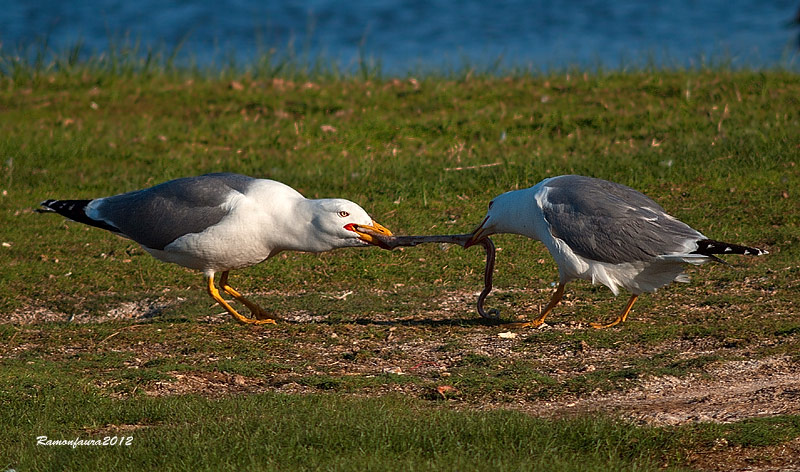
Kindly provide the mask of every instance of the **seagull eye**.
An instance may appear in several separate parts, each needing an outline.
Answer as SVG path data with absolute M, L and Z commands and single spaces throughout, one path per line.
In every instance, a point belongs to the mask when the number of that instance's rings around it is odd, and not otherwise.
M 338 215 L 343 218 L 350 216 L 348 215 L 350 214 L 346 211 L 342 211 L 344 210 L 340 211 L 339 210 Z

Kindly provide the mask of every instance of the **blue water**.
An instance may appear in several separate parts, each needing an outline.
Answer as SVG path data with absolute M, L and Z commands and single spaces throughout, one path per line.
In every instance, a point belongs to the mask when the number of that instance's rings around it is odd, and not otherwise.
M 293 50 L 296 56 L 314 58 L 321 56 L 345 69 L 356 69 L 360 57 L 379 63 L 385 75 L 404 75 L 419 70 L 453 70 L 467 65 L 483 69 L 516 67 L 541 71 L 570 66 L 615 68 L 652 62 L 666 66 L 693 66 L 709 61 L 759 68 L 780 65 L 795 67 L 800 25 L 789 25 L 800 7 L 798 0 L 694 0 L 652 1 L 442 0 L 312 0 L 304 2 L 291 0 L 173 1 L 156 0 L 36 1 L 0 1 L 0 41 L 5 51 L 23 51 L 46 40 L 49 48 L 57 52 L 82 41 L 85 54 L 101 54 L 112 43 L 140 43 L 140 50 L 151 48 L 168 53 L 180 46 L 180 58 L 203 64 L 226 64 L 231 57 L 243 65 L 272 47 L 280 57 Z

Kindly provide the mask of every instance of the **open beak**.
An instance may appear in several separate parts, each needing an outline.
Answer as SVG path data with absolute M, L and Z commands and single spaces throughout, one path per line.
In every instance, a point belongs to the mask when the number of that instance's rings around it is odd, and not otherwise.
M 391 249 L 386 243 L 382 241 L 381 237 L 389 237 L 393 236 L 392 232 L 388 229 L 373 220 L 371 225 L 352 225 L 349 229 L 357 233 L 360 239 L 366 242 L 380 247 L 386 249 Z
M 477 243 L 482 239 L 490 234 L 488 230 L 484 226 L 487 222 L 489 218 L 488 214 L 481 224 L 475 229 L 470 237 L 465 244 L 463 248 L 468 248 Z

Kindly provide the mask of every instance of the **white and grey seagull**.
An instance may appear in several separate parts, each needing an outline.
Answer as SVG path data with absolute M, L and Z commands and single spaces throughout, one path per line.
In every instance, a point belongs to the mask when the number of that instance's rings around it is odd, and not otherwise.
M 659 288 L 672 282 L 688 282 L 689 278 L 683 271 L 685 263 L 698 265 L 710 261 L 722 261 L 714 255 L 725 254 L 761 255 L 768 253 L 764 250 L 713 240 L 670 215 L 656 202 L 630 187 L 600 179 L 575 175 L 563 175 L 546 179 L 529 188 L 501 194 L 490 202 L 487 214 L 468 242 L 466 248 L 487 236 L 499 233 L 519 234 L 542 242 L 555 260 L 559 271 L 559 284 L 549 303 L 536 319 L 515 326 L 539 326 L 562 298 L 566 283 L 577 278 L 605 285 L 616 295 L 622 287 L 632 294 L 620 315 L 609 324 L 591 323 L 594 328 L 607 328 L 625 321 L 639 294 L 655 292 Z
M 245 298 L 228 284 L 229 271 L 255 265 L 283 251 L 321 252 L 339 248 L 381 245 L 380 240 L 355 228 L 390 236 L 392 232 L 377 223 L 356 203 L 343 199 L 308 199 L 292 188 L 280 182 L 230 173 L 217 173 L 172 180 L 149 188 L 103 198 L 84 200 L 45 200 L 41 212 L 55 212 L 75 221 L 107 230 L 135 241 L 157 259 L 204 272 L 208 294 L 240 323 L 251 324 L 275 323 L 262 308 Z M 253 313 L 250 318 L 241 315 L 221 296 L 214 283 L 215 273 L 221 273 L 219 287 L 247 307 Z

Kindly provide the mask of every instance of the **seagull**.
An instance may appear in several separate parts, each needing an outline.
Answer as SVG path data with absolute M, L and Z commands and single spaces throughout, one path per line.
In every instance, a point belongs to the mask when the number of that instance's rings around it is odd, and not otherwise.
M 725 262 L 714 255 L 720 254 L 767 255 L 765 250 L 712 240 L 669 214 L 656 202 L 630 187 L 596 178 L 574 175 L 563 175 L 546 179 L 527 189 L 511 191 L 500 195 L 491 201 L 483 222 L 475 229 L 465 247 L 476 243 L 486 236 L 499 233 L 519 234 L 542 242 L 555 260 L 559 270 L 559 284 L 549 303 L 535 320 L 524 323 L 514 323 L 515 327 L 540 326 L 548 314 L 561 300 L 567 282 L 578 278 L 605 285 L 617 296 L 621 287 L 630 292 L 631 296 L 620 315 L 609 324 L 591 323 L 593 328 L 607 328 L 625 321 L 639 295 L 652 292 L 674 281 L 689 282 L 689 278 L 683 271 L 685 263 L 698 265 L 710 261 Z
M 308 199 L 292 188 L 280 182 L 231 173 L 215 173 L 176 179 L 149 188 L 107 197 L 88 200 L 44 200 L 38 212 L 55 212 L 74 221 L 107 230 L 134 241 L 157 259 L 203 272 L 208 294 L 239 322 L 245 324 L 275 323 L 260 306 L 250 301 L 228 284 L 229 271 L 255 265 L 283 251 L 321 252 L 344 247 L 382 246 L 380 239 L 361 230 L 387 236 L 393 235 L 390 231 L 376 222 L 356 203 L 343 199 Z M 250 309 L 252 317 L 243 316 L 224 300 L 214 283 L 215 273 L 221 273 L 218 287 Z

